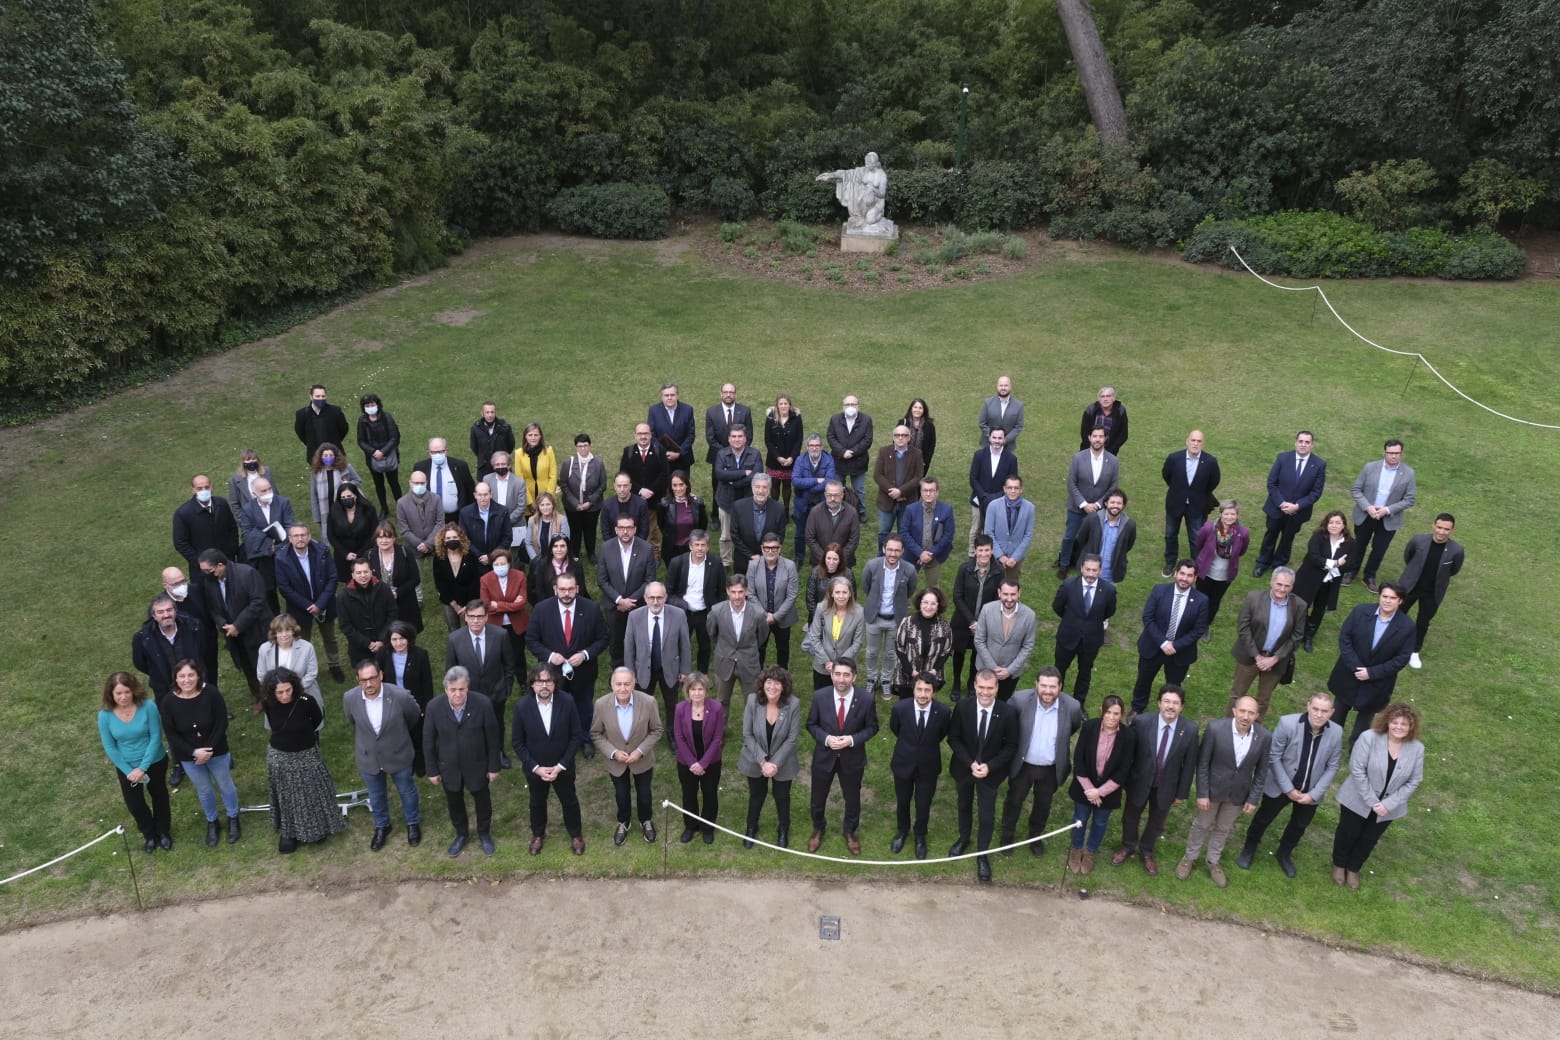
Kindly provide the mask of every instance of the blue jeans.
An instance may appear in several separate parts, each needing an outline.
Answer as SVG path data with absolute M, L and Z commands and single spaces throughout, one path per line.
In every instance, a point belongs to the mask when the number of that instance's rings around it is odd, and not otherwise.
M 887 537 L 893 530 L 896 523 L 900 518 L 905 508 L 903 503 L 893 505 L 888 511 L 878 510 L 878 531 L 877 535 L 878 549 L 878 555 L 882 555 L 883 547 Z
M 1195 543 L 1197 535 L 1205 521 L 1193 514 L 1182 517 L 1167 516 L 1164 531 L 1165 553 L 1165 568 L 1173 568 L 1179 557 L 1179 533 L 1183 523 L 1187 532 L 1188 548 L 1185 558 L 1195 558 Z
M 1077 535 L 1087 514 L 1069 509 L 1066 515 L 1064 533 L 1059 551 L 1057 563 L 1058 568 L 1070 567 L 1075 543 Z
M 420 803 L 414 777 L 413 767 L 409 766 L 390 775 L 383 772 L 372 774 L 360 773 L 369 793 L 369 806 L 376 828 L 387 828 L 392 824 L 388 803 L 388 785 L 387 776 L 394 781 L 401 800 L 404 819 L 407 825 L 420 824 Z
M 1075 824 L 1083 824 L 1083 827 L 1074 827 L 1071 838 L 1071 847 L 1075 849 L 1084 848 L 1093 853 L 1098 851 L 1104 839 L 1113 810 L 1096 807 L 1087 802 L 1075 802 L 1073 818 Z M 1085 829 L 1087 833 L 1087 844 L 1085 847 Z
M 865 515 L 866 473 L 862 472 L 842 479 L 848 481 L 855 494 L 857 501 L 856 507 L 858 514 L 858 519 L 864 523 Z
M 216 793 L 213 789 L 213 783 L 220 790 L 223 806 L 229 819 L 236 818 L 239 811 L 238 795 L 230 773 L 231 754 L 225 753 L 209 758 L 205 764 L 197 764 L 191 760 L 186 760 L 182 764 L 186 774 L 194 785 L 200 805 L 208 822 L 216 822 L 218 815 Z

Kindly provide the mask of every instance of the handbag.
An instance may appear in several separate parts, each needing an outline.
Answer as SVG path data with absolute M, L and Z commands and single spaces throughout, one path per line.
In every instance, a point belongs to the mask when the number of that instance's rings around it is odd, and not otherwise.
M 399 465 L 398 450 L 393 450 L 381 460 L 370 457 L 369 464 L 372 471 L 379 473 L 387 473 L 397 471 Z
M 1287 659 L 1279 679 L 1279 684 L 1285 686 L 1294 684 L 1295 672 L 1296 655 L 1292 652 Z

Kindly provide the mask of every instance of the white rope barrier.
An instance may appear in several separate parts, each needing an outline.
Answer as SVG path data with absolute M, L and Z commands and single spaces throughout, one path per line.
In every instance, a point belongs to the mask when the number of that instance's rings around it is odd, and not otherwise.
M 74 850 L 38 866 L 11 876 L 0 881 L 0 885 L 8 884 L 64 861 L 107 839 L 124 833 L 124 827 L 120 825 Z
M 1320 285 L 1298 286 L 1281 285 L 1263 276 L 1250 267 L 1232 243 L 1228 248 L 1247 272 L 1269 287 L 1291 292 L 1316 292 L 1336 320 L 1349 332 L 1362 342 L 1375 349 L 1399 356 L 1415 358 L 1421 363 L 1443 384 L 1461 398 L 1495 416 L 1520 424 L 1542 429 L 1560 430 L 1560 425 L 1548 424 L 1518 418 L 1499 411 L 1469 396 L 1448 380 L 1421 353 L 1393 349 L 1374 342 L 1357 331 L 1345 320 L 1333 306 Z
M 995 848 L 952 856 L 923 859 L 903 859 L 881 860 L 835 857 L 783 847 L 737 832 L 701 817 L 668 800 L 663 800 L 662 806 L 680 812 L 686 819 L 722 832 L 735 838 L 776 851 L 799 857 L 828 862 L 864 866 L 887 866 L 910 867 L 962 861 L 982 856 L 991 856 L 1063 834 L 1082 826 L 1075 822 L 1042 835 Z

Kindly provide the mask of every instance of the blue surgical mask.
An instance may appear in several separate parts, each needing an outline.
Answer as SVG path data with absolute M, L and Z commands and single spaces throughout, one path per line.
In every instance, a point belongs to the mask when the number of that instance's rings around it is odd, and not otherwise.
M 379 412 L 379 407 L 374 405 L 368 405 L 364 410 L 367 415 L 371 417 L 376 416 Z
M 195 497 L 198 502 L 202 504 L 209 504 L 212 498 L 212 492 L 209 488 L 195 491 Z
M 328 467 L 333 465 L 336 457 L 330 453 L 326 453 L 321 456 L 321 464 Z
M 447 455 L 444 453 L 430 453 L 431 462 L 436 465 L 444 465 L 447 460 Z
M 510 570 L 510 566 L 505 563 L 498 563 L 493 566 L 493 573 L 501 579 L 506 577 Z
M 426 495 L 428 491 L 428 488 L 426 484 L 418 484 L 416 485 L 412 485 L 411 489 L 414 495 L 421 496 Z

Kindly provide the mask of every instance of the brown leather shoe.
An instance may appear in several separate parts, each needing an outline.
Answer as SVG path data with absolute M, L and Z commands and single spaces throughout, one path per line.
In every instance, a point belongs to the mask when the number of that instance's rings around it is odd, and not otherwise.
M 1194 857 L 1185 855 L 1175 868 L 1175 874 L 1178 879 L 1184 881 L 1190 877 L 1196 861 Z
M 1151 854 L 1144 853 L 1142 856 L 1142 862 L 1146 873 L 1150 876 L 1158 876 L 1159 872 L 1159 868 L 1155 859 Z
M 1072 873 L 1079 873 L 1081 869 L 1080 864 L 1081 861 L 1082 849 L 1069 849 L 1065 870 Z
M 1135 854 L 1135 851 L 1120 848 L 1110 857 L 1110 865 L 1113 867 L 1121 867 L 1130 858 Z
M 1095 864 L 1096 854 L 1088 851 L 1082 851 L 1080 857 L 1079 869 L 1078 872 L 1083 875 L 1087 875 L 1091 873 Z
M 1221 865 L 1217 863 L 1211 863 L 1209 866 L 1210 877 L 1215 885 L 1220 888 L 1225 888 L 1228 884 L 1227 877 Z
M 1345 884 L 1351 890 L 1359 890 L 1361 878 L 1357 872 L 1347 871 L 1346 874 Z
M 806 850 L 811 853 L 817 851 L 822 843 L 824 835 L 821 830 L 815 830 L 809 838 L 806 844 Z
M 845 832 L 844 837 L 847 848 L 852 855 L 860 855 L 861 851 L 861 843 L 857 835 L 853 832 Z
M 1341 886 L 1345 884 L 1346 878 L 1346 873 L 1345 868 L 1336 866 L 1332 870 L 1332 878 L 1335 885 Z
M 545 839 L 541 836 L 533 836 L 529 844 L 529 853 L 532 855 L 538 855 L 542 850 Z
M 574 855 L 583 855 L 586 847 L 583 837 L 571 837 L 571 849 Z

